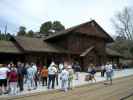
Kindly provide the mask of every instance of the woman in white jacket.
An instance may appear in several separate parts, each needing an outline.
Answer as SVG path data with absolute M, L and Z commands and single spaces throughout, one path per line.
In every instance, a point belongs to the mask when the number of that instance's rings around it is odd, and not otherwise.
M 65 91 L 66 92 L 67 92 L 68 86 L 68 81 L 69 73 L 67 69 L 65 68 L 64 67 L 60 75 L 61 83 L 61 90 Z

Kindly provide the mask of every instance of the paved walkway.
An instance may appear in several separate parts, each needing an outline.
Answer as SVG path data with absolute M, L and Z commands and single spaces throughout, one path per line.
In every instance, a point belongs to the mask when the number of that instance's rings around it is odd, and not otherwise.
M 114 77 L 112 78 L 117 78 L 127 76 L 133 75 L 133 69 L 125 69 L 123 70 L 118 70 L 114 71 Z M 50 91 L 52 90 L 48 90 L 46 86 L 42 87 L 41 84 L 36 90 L 28 91 L 27 92 L 27 87 L 25 83 L 25 88 L 23 89 L 26 89 L 22 92 L 20 93 L 19 91 L 17 95 L 21 95 L 33 93 L 44 91 Z M 89 83 L 83 79 L 85 79 L 85 75 L 87 75 L 87 73 L 80 73 L 80 77 L 79 80 L 75 80 L 73 81 L 73 85 L 74 87 L 86 84 L 87 84 Z M 106 77 L 102 77 L 100 75 L 102 74 L 99 72 L 97 74 L 96 72 L 96 76 L 95 74 L 97 82 L 103 81 L 107 78 Z M 57 85 L 55 89 L 59 89 L 60 85 L 58 87 Z M 3 95 L 1 96 L 0 97 L 4 97 L 9 95 Z M 90 84 L 91 82 L 92 81 L 89 82 Z

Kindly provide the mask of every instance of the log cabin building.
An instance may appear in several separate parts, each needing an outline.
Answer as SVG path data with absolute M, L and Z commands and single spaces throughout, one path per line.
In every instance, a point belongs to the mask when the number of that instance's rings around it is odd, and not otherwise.
M 82 68 L 82 70 L 86 70 L 87 67 L 89 63 L 92 63 L 99 66 L 102 64 L 108 62 L 106 61 L 111 61 L 115 63 L 119 63 L 119 60 L 120 54 L 108 48 L 106 48 L 106 44 L 113 42 L 113 40 L 111 36 L 94 20 L 87 22 L 70 28 L 60 32 L 54 34 L 45 38 L 32 38 L 21 36 L 10 37 L 10 41 L 0 41 L 0 63 L 6 63 L 11 61 L 15 62 L 19 61 L 26 62 L 33 62 L 40 63 L 44 64 L 48 66 L 51 62 L 51 61 L 55 61 L 58 65 L 58 63 L 67 61 L 72 62 L 78 61 Z

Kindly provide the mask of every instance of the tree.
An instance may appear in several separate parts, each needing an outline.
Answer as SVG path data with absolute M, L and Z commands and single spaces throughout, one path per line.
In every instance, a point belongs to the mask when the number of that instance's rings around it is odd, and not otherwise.
M 121 41 L 126 40 L 126 37 L 124 36 L 118 36 L 114 39 L 117 41 Z
M 58 21 L 54 21 L 52 25 L 52 29 L 56 32 L 64 30 L 66 28 L 61 24 L 62 23 Z
M 123 57 L 128 58 L 129 58 L 133 57 L 133 44 L 132 46 L 133 42 L 133 41 L 129 40 L 121 40 L 117 41 L 113 42 L 115 43 L 108 44 L 108 47 L 111 48 L 111 49 L 116 51 L 120 53 Z
M 48 22 L 43 23 L 40 28 L 40 33 L 44 34 L 48 36 L 49 35 L 57 32 L 65 29 L 64 25 L 62 25 L 60 21 L 54 21 L 53 23 L 50 21 L 46 21 Z
M 22 26 L 20 26 L 19 29 L 18 33 L 17 31 L 17 36 L 25 36 L 26 34 L 26 27 Z
M 6 41 L 10 40 L 11 36 L 10 33 L 5 34 L 3 33 L 4 34 L 0 33 L 0 40 L 6 40 Z
M 40 28 L 40 33 L 42 33 L 46 35 L 48 35 L 49 34 L 51 29 L 52 29 L 52 22 L 50 21 L 46 21 L 48 22 L 43 23 Z
M 133 9 L 129 8 L 130 7 L 125 7 L 122 11 L 117 13 L 112 20 L 112 22 L 115 28 L 117 34 L 121 37 L 121 36 L 124 37 L 125 37 L 129 40 L 133 40 Z
M 33 37 L 34 33 L 34 31 L 33 30 L 29 30 L 26 35 L 26 36 L 31 37 Z

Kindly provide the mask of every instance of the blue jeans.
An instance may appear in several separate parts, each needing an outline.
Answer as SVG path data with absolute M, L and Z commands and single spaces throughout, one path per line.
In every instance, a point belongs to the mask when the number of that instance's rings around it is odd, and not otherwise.
M 50 87 L 51 81 L 52 83 L 52 87 L 54 90 L 55 79 L 55 75 L 48 75 L 48 90 Z

